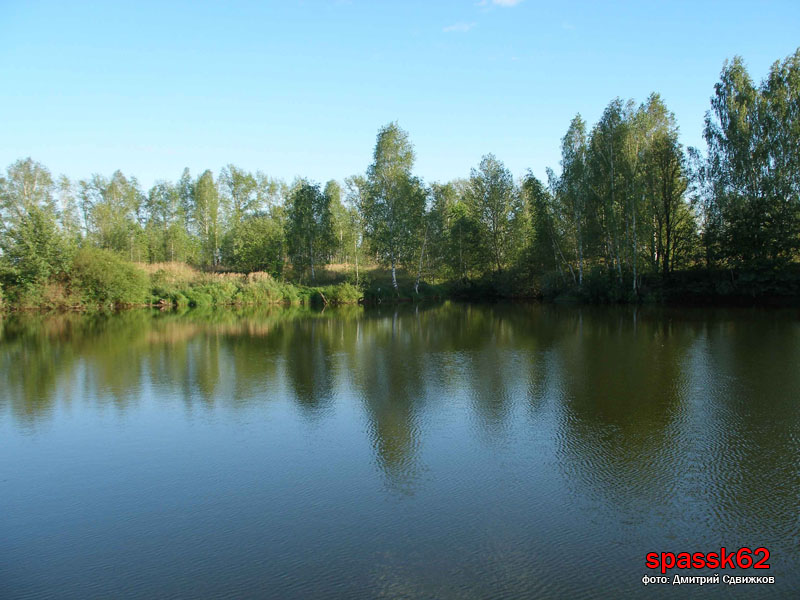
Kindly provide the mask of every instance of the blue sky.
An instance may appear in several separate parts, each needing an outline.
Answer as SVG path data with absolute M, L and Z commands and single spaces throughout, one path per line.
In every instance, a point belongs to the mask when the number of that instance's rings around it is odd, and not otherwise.
M 231 163 L 288 180 L 299 174 L 320 181 L 361 173 L 369 164 L 378 128 L 393 119 L 409 132 L 417 153 L 416 172 L 428 182 L 466 176 L 482 155 L 493 151 L 518 177 L 530 168 L 542 178 L 548 165 L 558 170 L 560 139 L 576 112 L 592 124 L 615 96 L 641 101 L 657 90 L 677 117 L 685 145 L 702 145 L 702 120 L 725 57 L 743 56 L 754 79 L 761 80 L 771 63 L 800 47 L 800 2 L 536 2 L 532 0 L 400 1 L 162 2 L 49 2 L 0 0 L 0 167 L 29 155 L 57 173 L 76 178 L 122 169 L 148 186 L 158 179 L 177 179 L 185 165 L 195 174 Z

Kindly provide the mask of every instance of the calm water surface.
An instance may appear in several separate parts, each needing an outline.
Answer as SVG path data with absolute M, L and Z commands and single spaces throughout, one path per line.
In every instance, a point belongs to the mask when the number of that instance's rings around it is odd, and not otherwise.
M 1 321 L 0 337 L 0 598 L 389 598 L 800 597 L 800 322 L 798 311 L 596 309 L 448 304 L 421 308 L 164 314 L 138 311 L 109 316 L 18 316 Z M 715 551 L 721 547 L 768 546 L 775 586 L 642 586 L 647 551 Z

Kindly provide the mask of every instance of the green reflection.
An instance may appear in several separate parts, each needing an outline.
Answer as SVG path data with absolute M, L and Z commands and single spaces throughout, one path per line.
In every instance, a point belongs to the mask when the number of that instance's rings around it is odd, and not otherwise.
M 431 306 L 355 307 L 318 311 L 301 308 L 171 312 L 131 311 L 114 314 L 13 314 L 0 324 L 0 367 L 5 385 L 0 397 L 0 410 L 27 428 L 52 418 L 58 409 L 92 401 L 124 412 L 149 398 L 161 403 L 179 400 L 190 410 L 197 406 L 235 409 L 288 398 L 301 414 L 316 420 L 334 412 L 340 395 L 357 397 L 377 464 L 391 486 L 411 493 L 419 479 L 426 415 L 464 398 L 477 432 L 491 440 L 505 439 L 516 419 L 552 411 L 556 420 L 552 432 L 560 468 L 571 485 L 616 505 L 650 502 L 657 506 L 667 499 L 709 500 L 708 521 L 720 510 L 733 520 L 753 515 L 753 505 L 792 507 L 800 482 L 797 391 L 800 387 L 800 326 L 792 312 L 608 308 L 595 309 L 526 305 L 468 305 L 449 303 Z M 765 510 L 755 517 L 767 527 L 788 521 Z M 723 484 L 706 491 L 702 470 L 713 471 Z M 528 412 L 513 411 L 522 402 Z

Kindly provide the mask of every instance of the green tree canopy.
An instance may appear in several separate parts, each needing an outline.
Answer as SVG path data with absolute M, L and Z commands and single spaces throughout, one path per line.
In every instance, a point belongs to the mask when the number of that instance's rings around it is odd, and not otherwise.
M 475 221 L 479 224 L 483 247 L 489 251 L 485 259 L 485 269 L 493 268 L 499 273 L 509 264 L 520 244 L 521 222 L 523 215 L 521 200 L 511 174 L 494 155 L 488 154 L 482 158 L 478 169 L 472 169 L 465 197 L 469 209 Z
M 53 194 L 54 186 L 50 172 L 42 165 L 28 158 L 16 162 L 8 167 L 5 177 L 0 178 L 0 269 L 7 284 L 25 289 L 44 283 L 50 278 L 64 273 L 67 269 L 72 253 L 72 249 L 58 223 L 59 216 Z
M 381 261 L 391 267 L 393 287 L 398 290 L 396 271 L 397 264 L 406 262 L 412 259 L 419 241 L 417 234 L 420 228 L 425 208 L 426 194 L 420 181 L 412 175 L 414 152 L 407 133 L 395 123 L 390 123 L 379 130 L 371 164 L 367 172 L 367 190 L 361 206 L 366 234 L 372 247 Z
M 311 281 L 315 280 L 315 265 L 327 264 L 329 255 L 334 243 L 331 209 L 331 197 L 320 190 L 321 186 L 302 180 L 292 194 L 287 216 L 287 230 L 286 235 L 289 253 L 295 268 L 302 272 L 306 269 L 310 269 Z

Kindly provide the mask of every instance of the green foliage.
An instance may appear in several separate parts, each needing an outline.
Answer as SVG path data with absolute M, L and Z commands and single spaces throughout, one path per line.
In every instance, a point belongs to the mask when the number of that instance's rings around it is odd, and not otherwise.
M 180 307 L 204 307 L 242 305 L 260 305 L 282 303 L 295 303 L 300 299 L 300 293 L 297 287 L 289 283 L 278 281 L 267 272 L 255 272 L 243 275 L 233 273 L 221 274 L 205 274 L 175 265 L 156 270 L 150 277 L 152 303 Z
M 585 256 L 591 236 L 595 215 L 591 214 L 589 174 L 587 161 L 589 152 L 585 123 L 579 114 L 573 119 L 562 141 L 562 173 L 560 179 L 550 175 L 553 195 L 548 199 L 535 183 L 528 179 L 530 199 L 535 205 L 536 246 L 534 250 L 541 259 L 550 254 L 543 249 L 547 245 L 551 246 L 553 259 L 561 267 L 561 261 L 566 262 L 568 255 L 577 265 L 577 279 L 572 264 L 568 264 L 573 279 L 580 287 L 583 282 Z
M 449 292 L 450 286 L 444 285 L 434 285 L 421 281 L 416 291 L 414 281 L 407 277 L 399 275 L 397 291 L 393 286 L 391 280 L 377 279 L 373 280 L 368 287 L 365 287 L 362 294 L 363 302 L 367 304 L 391 303 L 396 301 L 405 302 L 413 302 L 442 299 L 450 295 Z
M 289 254 L 298 273 L 309 269 L 312 281 L 316 279 L 315 266 L 326 264 L 334 245 L 331 208 L 331 196 L 321 191 L 319 185 L 302 180 L 292 193 L 287 214 L 287 228 L 286 235 Z
M 348 283 L 343 283 L 337 285 L 328 287 L 324 292 L 325 296 L 329 303 L 336 305 L 343 304 L 353 304 L 358 303 L 363 296 L 362 290 L 355 286 Z
M 222 254 L 223 259 L 228 266 L 237 271 L 245 273 L 257 271 L 265 271 L 274 276 L 280 276 L 283 270 L 284 242 L 284 237 L 282 229 L 277 221 L 265 215 L 259 215 L 246 218 L 230 230 L 223 243 Z
M 558 298 L 563 298 L 567 297 L 568 291 L 566 286 L 566 282 L 562 274 L 555 271 L 548 271 L 539 279 L 538 293 L 541 297 L 547 300 L 552 301 Z
M 54 215 L 38 207 L 31 207 L 13 229 L 8 230 L 0 240 L 4 277 L 9 285 L 23 289 L 27 289 L 46 283 L 50 278 L 62 276 L 67 269 L 72 252 L 71 246 L 58 228 Z
M 341 263 L 351 263 L 356 261 L 359 253 L 360 231 L 360 217 L 354 206 L 346 206 L 342 200 L 342 189 L 336 181 L 330 181 L 326 184 L 324 194 L 330 198 L 333 244 L 332 249 L 334 257 L 332 262 Z
M 9 288 L 15 288 L 17 294 L 28 295 L 36 288 L 45 285 L 49 279 L 63 277 L 68 268 L 73 248 L 58 224 L 58 215 L 53 194 L 54 186 L 49 171 L 44 167 L 28 158 L 16 162 L 7 169 L 7 176 L 0 179 L 0 266 L 0 274 Z
M 709 260 L 754 269 L 791 260 L 800 247 L 800 159 L 800 113 L 797 109 L 800 98 L 800 49 L 782 63 L 776 61 L 765 80 L 757 88 L 752 82 L 740 57 L 725 63 L 705 122 L 705 136 L 708 146 L 708 157 L 700 172 L 704 190 L 700 196 L 706 222 L 706 240 Z
M 221 236 L 221 215 L 222 209 L 218 190 L 213 178 L 211 171 L 206 170 L 191 187 L 189 199 L 190 205 L 187 212 L 191 219 L 192 228 L 200 241 L 200 264 L 207 267 L 217 264 L 219 255 L 219 247 Z
M 520 265 L 530 275 L 536 273 L 556 271 L 558 249 L 553 243 L 555 236 L 555 227 L 553 211 L 553 200 L 552 196 L 542 183 L 529 171 L 523 181 L 522 192 L 531 217 L 529 237 L 528 244 L 520 261 Z M 581 263 L 579 254 L 579 264 Z
M 479 259 L 479 267 L 484 273 L 492 269 L 499 273 L 509 265 L 521 243 L 522 224 L 524 216 L 519 195 L 510 172 L 505 167 L 494 155 L 490 154 L 483 157 L 478 169 L 472 169 L 465 196 L 465 201 L 471 217 L 477 226 L 479 245 L 483 252 Z
M 127 178 L 121 171 L 117 171 L 109 178 L 95 174 L 87 181 L 79 181 L 79 199 L 80 207 L 86 221 L 88 237 L 101 248 L 113 250 L 125 255 L 132 261 L 140 261 L 146 258 L 147 251 L 144 234 L 141 228 L 140 217 L 145 209 L 146 199 L 135 177 Z
M 472 275 L 481 275 L 486 264 L 485 257 L 489 256 L 490 250 L 486 246 L 486 236 L 482 235 L 480 224 L 469 209 L 467 203 L 462 200 L 453 205 L 449 211 L 449 230 L 447 238 L 447 249 L 451 270 L 455 271 L 460 280 L 465 281 Z
M 223 197 L 230 211 L 231 225 L 238 225 L 246 216 L 259 210 L 262 198 L 257 192 L 258 182 L 253 174 L 238 168 L 230 163 L 222 170 L 219 180 L 223 193 Z
M 203 278 L 200 283 L 193 286 L 193 290 L 211 297 L 211 305 L 220 305 L 236 304 L 239 300 L 240 285 L 239 284 L 241 277 L 232 275 L 218 275 Z
M 360 208 L 364 221 L 365 233 L 373 249 L 377 254 L 381 263 L 390 265 L 392 270 L 392 286 L 399 292 L 396 277 L 396 266 L 410 261 L 414 256 L 418 239 L 418 233 L 425 210 L 426 194 L 421 181 L 411 175 L 414 159 L 414 152 L 407 133 L 395 123 L 390 123 L 379 131 L 374 152 L 374 159 L 367 172 L 366 188 Z
M 261 304 L 292 303 L 297 302 L 299 295 L 296 287 L 292 285 L 274 279 L 267 273 L 250 273 L 247 277 L 241 280 L 238 301 L 244 304 Z
M 186 215 L 186 207 L 181 195 L 182 191 L 180 185 L 173 185 L 168 182 L 161 181 L 156 183 L 151 189 L 147 197 L 145 206 L 148 217 L 145 227 L 144 236 L 147 249 L 147 258 L 149 262 L 184 261 L 194 255 L 194 245 L 185 227 Z
M 600 302 L 672 299 L 683 293 L 696 298 L 749 298 L 792 295 L 795 283 L 792 273 L 800 251 L 800 50 L 773 66 L 760 85 L 753 82 L 739 57 L 724 65 L 705 123 L 707 157 L 680 144 L 676 119 L 656 93 L 641 103 L 615 98 L 592 127 L 576 115 L 561 141 L 561 173 L 548 170 L 546 185 L 529 171 L 518 184 L 495 156 L 486 154 L 468 178 L 426 186 L 413 172 L 415 155 L 408 133 L 392 122 L 379 130 L 367 173 L 320 186 L 298 178 L 291 185 L 227 164 L 216 181 L 210 170 L 193 179 L 187 168 L 176 182 L 158 181 L 145 195 L 136 180 L 119 171 L 74 182 L 63 176 L 55 181 L 47 169 L 29 158 L 10 165 L 0 180 L 0 279 L 6 304 L 37 306 L 152 302 L 183 307 L 327 300 L 332 303 L 354 302 L 363 294 L 366 301 L 418 299 L 444 293 L 433 283 L 450 282 L 446 287 L 456 296 L 530 296 Z M 276 279 L 308 280 L 338 285 L 310 289 Z M 132 262 L 144 264 L 151 278 L 142 294 L 141 275 Z M 174 263 L 188 263 L 207 271 L 182 270 Z M 390 268 L 390 275 L 375 274 L 376 265 Z
M 77 252 L 72 267 L 72 284 L 77 287 L 85 300 L 90 304 L 111 305 L 142 304 L 147 302 L 149 283 L 147 275 L 142 269 L 128 262 L 112 251 L 96 248 L 86 247 Z
M 615 303 L 621 301 L 623 297 L 623 284 L 615 277 L 613 272 L 601 267 L 592 267 L 586 275 L 583 286 L 579 293 L 582 299 L 590 303 L 597 304 Z

